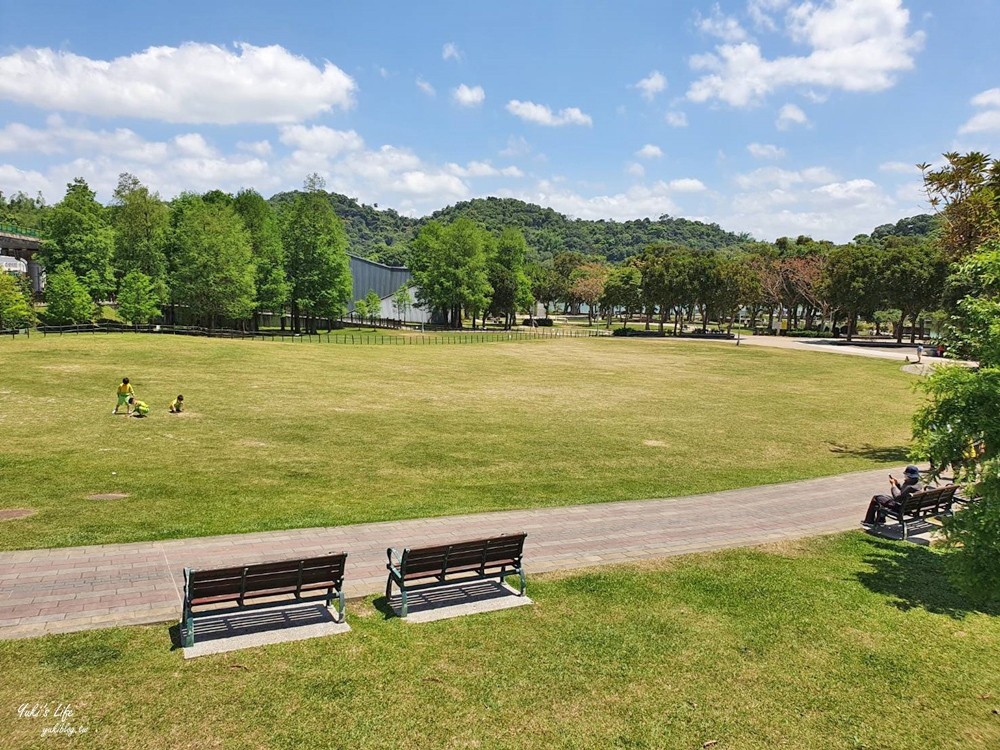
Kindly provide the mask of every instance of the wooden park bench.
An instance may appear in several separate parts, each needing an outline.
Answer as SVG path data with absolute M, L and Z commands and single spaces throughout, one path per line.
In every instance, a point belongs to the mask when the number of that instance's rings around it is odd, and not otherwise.
M 959 487 L 955 485 L 948 485 L 943 487 L 929 488 L 911 495 L 894 507 L 884 507 L 885 515 L 898 521 L 902 526 L 904 540 L 908 537 L 907 519 L 917 519 L 940 516 L 951 512 L 956 493 Z
M 241 609 L 247 600 L 293 596 L 295 600 L 303 600 L 303 595 L 325 593 L 325 604 L 329 609 L 336 593 L 337 598 L 338 622 L 343 622 L 345 606 L 343 588 L 347 552 L 318 557 L 255 564 L 226 568 L 199 570 L 184 568 L 184 600 L 181 626 L 184 632 L 184 647 L 194 645 L 194 607 L 235 602 Z M 274 602 L 275 607 L 287 604 L 287 599 Z
M 394 547 L 387 550 L 389 572 L 386 587 L 386 598 L 390 599 L 393 583 L 399 588 L 401 596 L 400 616 L 406 618 L 408 611 L 408 594 L 459 582 L 497 578 L 502 582 L 509 575 L 518 574 L 520 581 L 520 597 L 525 594 L 525 576 L 522 564 L 523 548 L 526 532 L 436 546 L 407 548 L 400 554 Z

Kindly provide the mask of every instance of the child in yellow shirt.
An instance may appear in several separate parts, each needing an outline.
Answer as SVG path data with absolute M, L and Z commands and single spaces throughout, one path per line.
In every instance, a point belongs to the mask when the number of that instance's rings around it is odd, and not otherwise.
M 169 413 L 180 413 L 183 411 L 184 399 L 183 395 L 179 394 L 175 400 L 171 402 L 169 409 Z
M 133 408 L 134 412 L 133 416 L 141 418 L 147 416 L 149 412 L 149 406 L 145 402 L 131 398 L 130 398 L 128 402 Z
M 118 414 L 121 406 L 126 406 L 126 415 L 130 414 L 130 400 L 134 395 L 134 391 L 129 381 L 129 378 L 124 377 L 121 384 L 117 389 L 117 403 L 115 408 L 112 413 L 114 415 Z

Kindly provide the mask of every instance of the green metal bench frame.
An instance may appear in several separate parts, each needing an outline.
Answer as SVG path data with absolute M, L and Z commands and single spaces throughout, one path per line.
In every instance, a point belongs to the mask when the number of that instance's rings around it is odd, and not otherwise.
M 930 488 L 913 494 L 906 498 L 896 507 L 884 507 L 885 516 L 895 518 L 901 525 L 903 530 L 902 539 L 908 539 L 908 533 L 907 518 L 916 519 L 941 516 L 951 513 L 956 493 L 960 488 L 956 485 L 949 485 L 942 487 Z
M 184 568 L 184 596 L 181 622 L 183 646 L 188 647 L 194 645 L 194 607 L 206 604 L 217 604 L 235 602 L 239 609 L 244 608 L 246 600 L 284 596 L 293 596 L 295 601 L 307 601 L 313 598 L 303 599 L 303 594 L 325 592 L 325 606 L 329 609 L 337 598 L 337 622 L 343 623 L 345 615 L 345 599 L 342 589 L 345 572 L 347 553 L 342 552 L 319 557 L 294 559 L 226 568 L 197 570 L 190 568 Z M 287 605 L 287 599 L 268 604 L 277 607 Z M 213 610 L 220 613 L 227 610 Z
M 405 548 L 401 554 L 394 548 L 388 548 L 386 599 L 390 599 L 393 583 L 399 588 L 401 596 L 400 616 L 404 618 L 408 616 L 408 595 L 414 593 L 455 583 L 496 578 L 503 582 L 507 576 L 518 574 L 520 583 L 519 596 L 525 596 L 526 580 L 522 562 L 524 542 L 527 536 L 524 532 L 487 538 L 420 548 Z M 414 585 L 408 581 L 434 579 L 430 582 Z

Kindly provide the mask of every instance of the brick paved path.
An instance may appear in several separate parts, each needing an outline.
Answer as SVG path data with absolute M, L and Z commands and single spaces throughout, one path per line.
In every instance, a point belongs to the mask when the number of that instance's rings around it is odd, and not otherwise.
M 524 559 L 529 576 L 533 573 L 748 545 L 857 528 L 868 498 L 885 485 L 886 469 L 820 479 L 678 498 L 491 513 L 405 521 L 152 542 L 0 553 L 0 638 L 12 638 L 119 625 L 170 621 L 179 618 L 183 567 L 215 567 L 347 550 L 349 554 L 345 591 L 351 598 L 379 592 L 385 587 L 385 548 L 440 542 L 522 530 L 528 533 Z

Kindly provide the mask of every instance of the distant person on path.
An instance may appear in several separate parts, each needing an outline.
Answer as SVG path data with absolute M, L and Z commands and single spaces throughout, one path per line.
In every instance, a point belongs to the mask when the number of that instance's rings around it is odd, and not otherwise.
M 135 417 L 142 418 L 147 416 L 149 412 L 149 405 L 142 401 L 133 398 L 129 399 L 128 403 L 131 405 L 134 410 L 133 416 Z
M 898 508 L 903 501 L 911 495 L 920 491 L 920 472 L 918 467 L 914 465 L 908 465 L 904 471 L 904 479 L 902 483 L 891 475 L 889 477 L 891 495 L 876 495 L 871 500 L 863 525 L 870 526 L 884 523 L 887 509 Z
M 120 407 L 125 406 L 127 416 L 130 412 L 130 400 L 134 395 L 134 391 L 128 377 L 124 377 L 121 384 L 117 389 L 117 403 L 112 413 L 114 415 L 118 415 Z
M 181 413 L 183 410 L 184 402 L 184 398 L 182 394 L 179 394 L 174 401 L 171 402 L 169 409 L 169 413 Z
M 916 349 L 916 353 L 917 357 L 916 359 L 916 363 L 921 363 L 923 354 L 924 352 L 924 348 L 922 344 L 917 344 Z

